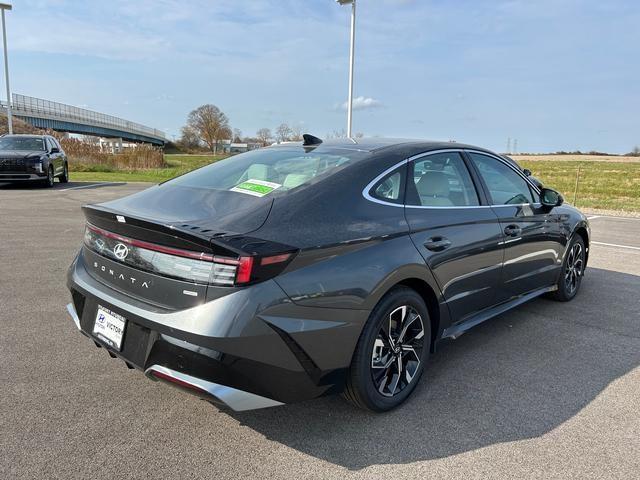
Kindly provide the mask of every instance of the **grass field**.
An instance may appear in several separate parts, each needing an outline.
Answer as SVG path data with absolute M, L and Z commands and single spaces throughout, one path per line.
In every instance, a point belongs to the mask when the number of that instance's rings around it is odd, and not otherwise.
M 102 181 L 125 182 L 146 182 L 159 183 L 200 167 L 217 161 L 225 158 L 229 155 L 175 155 L 165 155 L 165 161 L 168 166 L 167 168 L 138 170 L 134 171 L 114 171 L 97 168 L 92 168 L 91 171 L 71 171 L 70 174 L 71 181 Z
M 533 174 L 542 180 L 544 184 L 561 192 L 567 202 L 574 203 L 574 194 L 576 190 L 576 179 L 579 168 L 580 170 L 575 206 L 596 209 L 636 212 L 640 212 L 640 161 L 631 162 L 597 161 L 564 160 L 560 156 L 553 160 L 526 160 L 527 157 L 519 157 L 518 161 L 522 166 L 531 170 Z
M 640 212 L 640 157 L 619 157 L 611 156 L 603 157 L 584 155 L 532 155 L 530 156 L 514 156 L 523 167 L 528 168 L 549 187 L 556 189 L 564 195 L 567 202 L 574 203 L 574 196 L 577 170 L 580 169 L 579 183 L 575 204 L 579 207 L 626 212 Z M 223 155 L 164 155 L 168 168 L 131 171 L 93 171 L 71 172 L 71 181 L 89 181 L 146 182 L 158 183 L 227 157 Z

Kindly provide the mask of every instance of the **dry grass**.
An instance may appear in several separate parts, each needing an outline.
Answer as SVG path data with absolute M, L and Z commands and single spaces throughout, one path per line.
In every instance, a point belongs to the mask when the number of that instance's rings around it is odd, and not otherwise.
M 90 144 L 74 139 L 61 139 L 61 144 L 69 159 L 70 169 L 77 171 L 133 171 L 162 168 L 166 168 L 162 149 L 144 144 L 139 145 L 135 148 L 127 149 L 118 154 L 105 153 L 100 150 L 99 146 Z

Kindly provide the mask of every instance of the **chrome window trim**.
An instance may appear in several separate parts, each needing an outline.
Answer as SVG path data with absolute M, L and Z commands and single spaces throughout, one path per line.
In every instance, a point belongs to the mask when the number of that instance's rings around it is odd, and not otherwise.
M 403 160 L 385 170 L 371 181 L 367 185 L 363 190 L 362 194 L 364 198 L 372 202 L 388 206 L 406 208 L 429 209 L 479 209 L 507 207 L 516 207 L 531 206 L 536 207 L 542 205 L 538 202 L 534 202 L 518 204 L 502 204 L 480 205 L 456 206 L 432 206 L 410 205 L 388 202 L 373 197 L 370 192 L 375 184 L 387 175 L 396 169 L 411 162 L 423 157 L 436 154 L 456 152 L 461 154 L 466 153 L 474 153 L 484 155 L 495 159 L 507 166 L 521 177 L 539 195 L 540 191 L 524 174 L 507 161 L 494 154 L 480 150 L 463 148 L 452 148 L 448 149 L 441 149 L 420 153 Z
M 442 149 L 425 152 L 414 155 L 397 163 L 384 171 L 372 180 L 364 189 L 362 193 L 365 199 L 377 203 L 388 206 L 405 208 L 428 209 L 467 209 L 472 208 L 476 209 L 491 208 L 490 205 L 449 206 L 432 206 L 410 205 L 388 202 L 372 197 L 369 193 L 375 184 L 394 170 L 413 161 L 426 156 L 444 153 L 463 153 L 463 149 L 457 148 L 451 148 L 449 149 Z

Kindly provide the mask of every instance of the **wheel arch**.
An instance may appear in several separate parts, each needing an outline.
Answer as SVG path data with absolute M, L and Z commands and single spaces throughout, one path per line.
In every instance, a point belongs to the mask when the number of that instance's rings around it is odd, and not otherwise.
M 590 230 L 586 221 L 579 221 L 574 227 L 570 236 L 569 239 L 570 240 L 577 235 L 581 237 L 584 243 L 585 247 L 585 268 L 588 263 L 589 254 L 590 250 Z M 565 250 L 565 255 L 570 243 L 568 240 Z M 564 260 L 564 254 L 563 257 Z
M 415 278 L 407 278 L 397 283 L 394 287 L 399 286 L 405 286 L 417 292 L 424 299 L 429 315 L 431 331 L 430 351 L 434 352 L 436 341 L 440 336 L 441 315 L 441 311 L 437 296 L 430 285 L 425 280 L 413 277 Z

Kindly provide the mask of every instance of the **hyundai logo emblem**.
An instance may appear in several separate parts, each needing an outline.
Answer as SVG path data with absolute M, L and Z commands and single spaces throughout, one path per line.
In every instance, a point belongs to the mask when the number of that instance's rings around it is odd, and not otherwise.
M 122 243 L 118 243 L 114 246 L 113 250 L 114 254 L 118 259 L 123 260 L 128 256 L 129 250 L 127 246 Z

